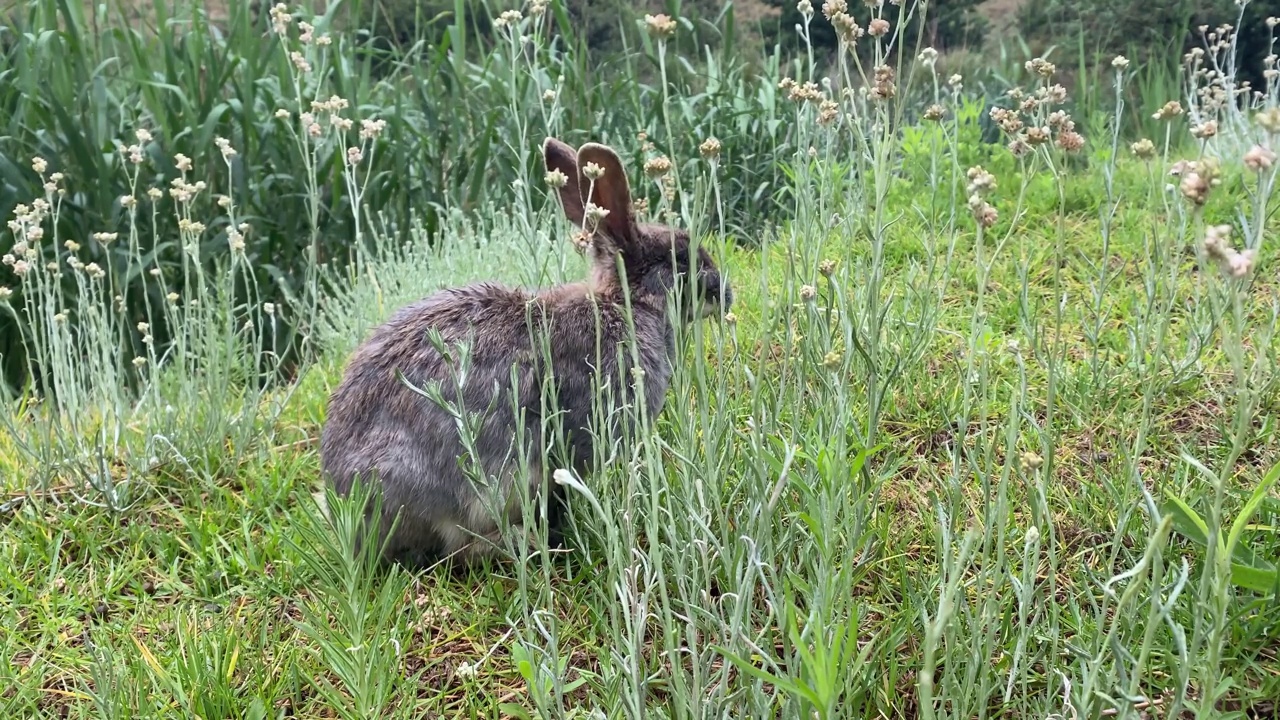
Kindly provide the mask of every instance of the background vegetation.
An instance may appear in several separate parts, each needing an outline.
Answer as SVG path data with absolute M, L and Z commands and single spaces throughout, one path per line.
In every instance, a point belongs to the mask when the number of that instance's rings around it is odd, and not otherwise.
M 848 4 L 861 28 L 881 17 L 892 31 L 842 50 L 826 4 L 561 2 L 514 4 L 385 1 L 281 10 L 259 4 L 30 2 L 0 9 L 0 151 L 0 288 L 0 492 L 0 713 L 7 717 L 721 717 L 1269 717 L 1280 694 L 1277 332 L 1280 310 L 1272 232 L 1276 88 L 1247 108 L 1210 102 L 1240 79 L 1267 89 L 1271 0 L 1150 3 L 930 1 L 929 6 Z M 314 512 L 315 438 L 347 353 L 390 310 L 435 288 L 486 278 L 541 285 L 581 275 L 537 154 L 544 135 L 615 144 L 652 216 L 667 210 L 709 242 L 739 296 L 731 316 L 690 329 L 669 403 L 654 436 L 614 448 L 622 463 L 573 483 L 574 555 L 517 551 L 472 575 L 378 571 L 352 554 L 349 506 L 328 522 Z M 1183 61 L 1222 22 L 1240 26 L 1234 68 L 1208 77 Z M 1013 154 L 997 108 L 1012 108 L 1034 96 L 1021 121 L 1051 130 L 1050 142 Z M 678 19 L 669 39 L 644 18 L 659 11 Z M 674 170 L 650 181 L 641 168 L 661 155 Z M 858 94 L 892 87 L 892 103 Z M 1186 112 L 1153 118 L 1172 99 Z

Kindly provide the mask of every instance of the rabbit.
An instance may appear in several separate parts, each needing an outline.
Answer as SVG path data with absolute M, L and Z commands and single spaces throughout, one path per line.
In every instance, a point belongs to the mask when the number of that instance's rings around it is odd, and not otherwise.
M 691 258 L 689 233 L 672 227 L 636 222 L 624 166 L 612 148 L 588 142 L 575 151 L 559 139 L 546 138 L 542 150 L 549 178 L 558 170 L 566 181 L 558 190 L 562 211 L 589 239 L 590 271 L 586 280 L 532 291 L 486 282 L 445 289 L 399 309 L 354 351 L 339 385 L 330 396 L 320 444 L 321 473 L 339 497 L 346 497 L 357 480 L 370 483 L 383 502 L 378 534 L 383 559 L 417 569 L 453 557 L 466 565 L 493 552 L 502 533 L 459 462 L 464 451 L 455 418 L 437 403 L 408 387 L 398 376 L 420 389 L 436 381 L 440 396 L 472 413 L 487 413 L 474 435 L 475 454 L 487 478 L 497 478 L 509 519 L 518 526 L 521 512 L 513 474 L 522 454 L 517 451 L 517 422 L 524 424 L 520 449 L 529 466 L 530 498 L 541 488 L 546 472 L 569 466 L 585 477 L 594 458 L 593 388 L 609 387 L 616 402 L 634 401 L 635 387 L 623 284 L 629 295 L 648 418 L 655 418 L 663 407 L 675 357 L 674 330 L 666 310 L 675 290 L 692 276 L 696 301 L 677 320 L 689 324 L 727 311 L 733 302 L 732 290 L 704 249 Z M 543 384 L 549 382 L 561 417 L 570 458 L 548 457 L 542 448 Z M 470 367 L 460 392 L 450 362 L 427 337 L 433 331 L 447 343 L 469 343 Z M 561 545 L 562 489 L 553 483 L 547 520 L 550 543 Z M 544 347 L 549 347 L 551 379 L 547 378 Z M 398 514 L 398 523 L 389 539 L 387 530 Z M 604 170 L 592 181 L 586 171 Z

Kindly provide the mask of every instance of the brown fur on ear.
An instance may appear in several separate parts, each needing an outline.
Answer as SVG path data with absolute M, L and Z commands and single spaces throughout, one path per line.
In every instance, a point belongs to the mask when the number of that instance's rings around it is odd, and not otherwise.
M 582 173 L 580 180 L 584 188 L 591 188 L 591 203 L 609 212 L 601 222 L 600 229 L 619 245 L 634 246 L 638 236 L 633 210 L 626 171 L 616 153 L 609 147 L 596 143 L 586 143 L 578 150 L 577 161 Z M 591 184 L 585 173 L 587 165 L 592 163 L 600 167 L 605 172 Z
M 567 144 L 555 138 L 549 137 L 544 140 L 544 162 L 548 171 L 558 171 L 565 176 L 566 182 L 558 191 L 563 211 L 568 219 L 580 228 L 584 221 L 584 204 L 580 182 L 577 153 Z

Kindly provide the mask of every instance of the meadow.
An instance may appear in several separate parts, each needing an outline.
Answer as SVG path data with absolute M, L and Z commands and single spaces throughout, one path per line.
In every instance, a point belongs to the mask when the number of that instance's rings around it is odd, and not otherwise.
M 959 59 L 921 42 L 923 3 L 802 3 L 801 37 L 825 22 L 842 37 L 840 52 L 737 58 L 733 12 L 706 21 L 658 14 L 637 18 L 630 52 L 597 64 L 558 0 L 492 9 L 491 36 L 453 20 L 439 44 L 378 48 L 337 17 L 279 5 L 210 24 L 197 5 L 157 5 L 150 25 L 116 9 L 32 0 L 0 36 L 0 330 L 0 660 L 0 716 L 83 718 L 1247 718 L 1280 717 L 1280 293 L 1274 195 L 1280 127 L 1280 71 L 1269 57 L 1265 89 L 1238 86 L 1233 27 L 1206 28 L 1201 48 L 1162 65 L 1068 52 Z M 465 573 L 385 567 L 354 547 L 358 505 L 330 495 L 321 513 L 317 436 L 349 353 L 392 311 L 437 289 L 484 279 L 539 286 L 582 278 L 588 263 L 546 180 L 540 152 L 545 136 L 617 147 L 644 217 L 688 227 L 734 287 L 730 312 L 680 330 L 671 392 L 648 432 L 599 446 L 600 472 L 547 478 L 568 488 L 571 522 L 565 550 L 506 538 L 499 557 Z

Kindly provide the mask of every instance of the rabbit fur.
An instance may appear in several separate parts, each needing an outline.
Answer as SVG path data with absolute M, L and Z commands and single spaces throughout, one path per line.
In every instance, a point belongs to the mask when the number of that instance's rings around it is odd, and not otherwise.
M 677 228 L 636 222 L 624 167 L 612 148 L 587 142 L 577 151 L 557 139 L 547 138 L 543 148 L 547 171 L 560 171 L 566 180 L 559 193 L 562 209 L 573 224 L 588 231 L 591 266 L 587 280 L 532 291 L 486 282 L 442 290 L 395 311 L 353 354 L 330 400 L 320 442 L 321 472 L 343 498 L 357 481 L 371 483 L 383 502 L 378 532 L 384 559 L 419 568 L 450 556 L 469 562 L 492 551 L 501 531 L 459 462 L 464 450 L 454 416 L 403 383 L 399 375 L 419 389 L 436 382 L 441 397 L 485 418 L 476 424 L 474 448 L 486 478 L 497 478 L 509 521 L 520 524 L 520 496 L 514 485 L 518 463 L 528 461 L 530 496 L 535 497 L 547 472 L 566 466 L 585 476 L 594 458 L 593 397 L 607 386 L 618 404 L 635 398 L 624 290 L 629 296 L 648 418 L 656 417 L 664 404 L 675 353 L 674 332 L 666 310 L 678 278 L 693 278 L 698 305 L 681 314 L 683 323 L 724 312 L 732 303 L 732 291 L 704 249 L 691 258 L 689 234 Z M 547 383 L 560 415 L 569 457 L 543 452 L 543 386 Z M 456 368 L 427 336 L 433 331 L 448 344 L 467 343 L 470 367 L 460 388 Z M 547 512 L 552 543 L 560 542 L 559 487 L 554 485 Z M 604 171 L 594 182 L 585 173 L 591 163 Z M 609 211 L 603 218 L 585 218 L 592 206 Z M 389 540 L 387 530 L 398 513 L 398 522 Z M 615 420 L 607 432 L 623 432 Z

